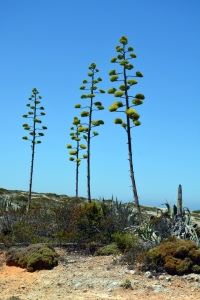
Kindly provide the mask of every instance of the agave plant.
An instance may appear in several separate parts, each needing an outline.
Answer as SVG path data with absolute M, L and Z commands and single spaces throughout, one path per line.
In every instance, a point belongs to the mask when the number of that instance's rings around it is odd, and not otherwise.
M 11 196 L 11 198 L 7 196 L 3 197 L 5 198 L 0 199 L 0 206 L 3 210 L 4 211 L 8 211 L 12 210 L 16 211 L 18 210 L 25 211 L 26 207 L 27 206 L 23 203 L 22 202 L 19 204 L 13 202 L 13 198 Z

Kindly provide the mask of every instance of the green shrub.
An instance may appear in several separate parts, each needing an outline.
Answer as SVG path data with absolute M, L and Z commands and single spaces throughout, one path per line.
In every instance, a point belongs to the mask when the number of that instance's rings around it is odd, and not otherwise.
M 117 247 L 116 243 L 112 243 L 108 245 L 107 245 L 103 247 L 102 247 L 95 252 L 95 255 L 103 255 L 101 256 L 106 255 L 104 256 L 110 255 L 112 254 L 117 255 L 121 254 L 121 252 L 119 248 Z
M 130 233 L 125 233 L 117 232 L 112 235 L 113 240 L 117 245 L 119 249 L 123 252 L 124 252 L 126 248 L 126 250 L 130 249 L 133 245 L 138 239 L 135 235 Z
M 200 269 L 200 250 L 196 250 L 196 244 L 192 241 L 180 239 L 173 237 L 169 237 L 169 238 L 161 242 L 158 246 L 143 253 L 138 256 L 137 261 L 142 264 L 142 270 L 148 270 L 165 271 L 173 275 L 181 275 L 186 274 L 192 272 L 199 273 Z

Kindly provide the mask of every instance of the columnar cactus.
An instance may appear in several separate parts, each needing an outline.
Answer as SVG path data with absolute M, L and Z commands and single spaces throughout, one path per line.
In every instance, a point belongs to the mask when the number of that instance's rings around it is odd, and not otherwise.
M 39 93 L 35 87 L 32 91 L 32 94 L 30 98 L 28 98 L 28 100 L 33 101 L 34 104 L 32 105 L 29 103 L 25 105 L 34 111 L 29 111 L 28 114 L 24 114 L 23 117 L 26 118 L 33 118 L 33 126 L 30 126 L 27 124 L 26 123 L 22 125 L 26 131 L 27 130 L 31 132 L 28 133 L 32 136 L 32 139 L 28 139 L 28 137 L 27 136 L 23 136 L 22 139 L 31 141 L 32 155 L 31 163 L 30 180 L 29 190 L 28 203 L 28 211 L 30 208 L 31 197 L 32 185 L 33 165 L 34 161 L 34 156 L 35 144 L 40 144 L 41 142 L 40 140 L 36 141 L 36 138 L 44 136 L 45 135 L 41 132 L 38 133 L 38 135 L 36 135 L 36 130 L 46 130 L 47 128 L 46 126 L 42 126 L 42 128 L 36 128 L 36 124 L 38 123 L 42 123 L 43 122 L 36 117 L 39 116 L 44 116 L 45 114 L 44 112 L 40 112 L 40 115 L 35 114 L 37 109 L 44 111 L 44 107 L 42 106 L 38 108 L 37 105 L 41 103 L 39 100 L 43 98 L 40 96 L 39 95 L 37 99 L 37 94 L 39 94 Z

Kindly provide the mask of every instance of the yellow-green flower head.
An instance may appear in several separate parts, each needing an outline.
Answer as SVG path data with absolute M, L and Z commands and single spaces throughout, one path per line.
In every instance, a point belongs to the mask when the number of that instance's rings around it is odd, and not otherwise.
M 129 64 L 129 61 L 127 60 L 121 60 L 120 63 L 120 65 L 124 66 Z
M 116 46 L 116 51 L 118 52 L 122 52 L 124 49 L 120 46 Z
M 99 106 L 103 105 L 102 104 L 101 102 L 94 102 L 94 105 Z
M 69 157 L 70 162 L 71 161 L 74 161 L 74 158 L 73 157 Z
M 143 74 L 141 72 L 137 71 L 136 74 L 137 77 L 143 77 Z
M 86 99 L 87 97 L 88 96 L 84 94 L 83 96 L 82 94 L 80 98 L 82 99 Z
M 137 120 L 135 120 L 132 122 L 136 125 L 134 126 L 140 126 L 141 124 L 141 122 Z
M 89 111 L 82 111 L 81 116 L 82 117 L 88 117 L 89 115 Z
M 77 157 L 76 162 L 80 163 L 78 162 L 81 162 L 81 160 L 82 159 L 78 158 Z
M 87 75 L 90 77 L 94 76 L 93 75 L 93 73 L 89 72 Z
M 111 77 L 110 80 L 112 82 L 117 81 L 119 77 L 120 76 L 115 75 Z
M 74 118 L 73 124 L 76 125 L 80 124 L 80 120 L 78 118 Z
M 84 132 L 85 131 L 85 127 L 81 125 L 81 126 L 78 127 L 78 132 Z
M 131 58 L 136 58 L 138 56 L 134 53 L 131 53 L 129 54 Z
M 71 144 L 67 144 L 67 146 L 66 146 L 68 149 L 73 147 L 72 146 Z
M 94 98 L 95 96 L 95 94 L 89 94 L 88 93 L 87 98 Z
M 117 57 L 115 57 L 111 59 L 111 63 L 115 63 L 117 61 Z
M 101 93 L 105 93 L 105 91 L 101 89 L 99 89 L 100 94 Z
M 127 109 L 125 112 L 129 117 L 129 118 L 137 120 L 139 117 L 139 116 L 135 110 L 131 108 Z
M 82 107 L 81 106 L 81 104 L 77 104 L 73 107 L 78 108 Z
M 125 65 L 125 69 L 130 70 L 134 68 L 135 67 L 131 64 L 127 64 L 129 65 Z
M 128 49 L 128 51 L 134 51 L 134 48 L 131 46 L 129 46 Z
M 121 44 L 126 45 L 128 42 L 128 40 L 126 36 L 122 36 L 119 41 Z
M 86 145 L 82 144 L 80 144 L 80 148 L 82 149 L 86 149 Z
M 68 154 L 72 155 L 76 155 L 77 154 L 77 150 L 72 150 L 68 152 L 70 153 Z
M 123 120 L 119 118 L 116 118 L 114 121 L 115 124 L 122 124 L 123 122 Z
M 124 55 L 120 54 L 116 57 L 120 60 L 124 58 Z
M 83 154 L 83 158 L 86 159 L 88 157 L 87 154 Z
M 122 91 L 116 91 L 114 94 L 115 97 L 122 97 L 124 94 L 124 92 Z
M 93 132 L 93 135 L 96 136 L 98 135 L 98 132 Z
M 128 86 L 122 85 L 118 88 L 122 91 L 124 91 L 129 89 L 131 87 Z
M 83 86 L 82 86 L 81 85 L 80 90 L 83 90 L 87 87 Z
M 114 75 L 118 75 L 116 73 L 116 70 L 111 70 L 109 73 L 110 76 Z
M 89 82 L 87 80 L 82 80 L 84 81 L 81 83 L 85 84 Z
M 115 88 L 111 88 L 108 90 L 108 94 L 114 94 L 117 89 Z
M 127 80 L 127 82 L 130 86 L 133 85 L 134 85 L 138 83 L 138 81 L 131 79 L 129 80 Z
M 143 101 L 139 99 L 133 99 L 132 102 L 134 105 L 139 105 L 143 104 Z
M 94 63 L 92 63 L 89 67 L 89 69 L 93 69 L 96 68 L 96 64 Z
M 112 112 L 116 111 L 118 108 L 119 107 L 115 104 L 114 104 L 109 107 L 109 111 Z
M 138 99 L 144 100 L 145 98 L 146 97 L 142 94 L 137 94 L 136 93 L 135 98 Z

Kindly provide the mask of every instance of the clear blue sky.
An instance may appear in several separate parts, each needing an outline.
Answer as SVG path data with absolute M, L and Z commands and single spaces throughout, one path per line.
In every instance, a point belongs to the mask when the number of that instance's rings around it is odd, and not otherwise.
M 82 80 L 87 79 L 88 67 L 94 61 L 100 71 L 98 75 L 103 79 L 98 87 L 107 90 L 114 85 L 110 81 L 108 72 L 118 66 L 110 63 L 110 59 L 116 55 L 115 47 L 119 44 L 119 38 L 123 35 L 128 36 L 129 46 L 133 46 L 137 57 L 133 62 L 136 71 L 141 71 L 144 75 L 132 89 L 132 94 L 141 93 L 145 95 L 144 104 L 135 109 L 140 115 L 141 126 L 132 129 L 132 146 L 134 171 L 140 205 L 158 206 L 167 199 L 173 205 L 178 192 L 178 184 L 182 185 L 183 197 L 185 206 L 192 210 L 200 208 L 200 90 L 199 85 L 200 73 L 200 0 L 170 0 L 166 1 L 156 0 L 123 0 L 80 1 L 60 0 L 9 0 L 0 2 L 0 60 L 1 70 L 0 74 L 1 92 L 0 128 L 1 132 L 0 163 L 0 187 L 8 189 L 28 191 L 29 185 L 31 154 L 31 142 L 22 140 L 22 136 L 27 135 L 21 124 L 28 122 L 21 116 L 28 112 L 27 104 L 33 88 L 37 88 L 43 98 L 41 103 L 45 108 L 46 116 L 41 119 L 48 128 L 40 145 L 36 145 L 33 179 L 33 192 L 50 192 L 75 196 L 75 163 L 70 162 L 66 144 L 73 142 L 69 135 L 74 116 L 80 116 L 81 110 L 73 108 L 76 103 L 87 104 L 89 100 L 80 100 Z M 91 139 L 91 196 L 98 199 L 103 196 L 107 199 L 113 196 L 124 202 L 131 202 L 133 198 L 129 173 L 127 138 L 125 130 L 119 125 L 114 125 L 113 120 L 117 117 L 123 117 L 124 113 L 110 113 L 107 108 L 117 99 L 108 94 L 96 96 L 95 101 L 101 101 L 105 109 L 93 113 L 93 120 L 104 119 L 105 125 L 96 128 L 100 135 Z M 79 171 L 79 196 L 87 197 L 86 161 L 82 161 Z

